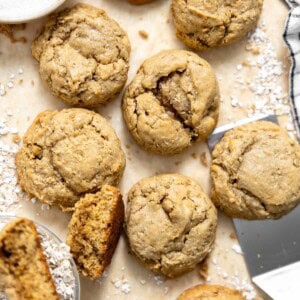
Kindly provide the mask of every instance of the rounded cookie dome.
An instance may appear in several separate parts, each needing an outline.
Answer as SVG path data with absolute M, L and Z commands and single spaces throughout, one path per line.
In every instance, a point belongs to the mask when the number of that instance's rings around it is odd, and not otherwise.
M 270 122 L 262 121 L 258 121 L 235 128 L 226 133 L 219 143 L 216 145 L 212 155 L 211 173 L 212 181 L 212 199 L 218 208 L 219 207 L 229 216 L 233 218 L 258 219 L 278 218 L 287 213 L 297 205 L 300 201 L 300 147 L 298 143 L 290 138 L 287 133 L 278 126 Z
M 231 0 L 227 1 L 219 0 L 172 0 L 172 10 L 176 31 L 177 37 L 185 43 L 189 47 L 195 50 L 203 50 L 218 46 L 227 45 L 245 36 L 250 31 L 254 29 L 256 25 L 262 10 L 263 0 Z
M 72 210 L 76 202 L 87 193 L 94 193 L 101 189 L 101 185 L 116 185 L 122 176 L 125 165 L 125 156 L 121 148 L 120 142 L 114 130 L 106 120 L 98 114 L 89 110 L 72 108 L 59 111 L 46 111 L 38 115 L 24 136 L 23 145 L 16 157 L 17 173 L 20 186 L 29 194 L 50 205 L 57 205 L 64 210 Z
M 175 277 L 192 270 L 211 251 L 215 236 L 217 221 L 217 213 L 215 207 L 199 185 L 191 179 L 179 174 L 166 174 L 143 179 L 133 186 L 130 191 L 128 197 L 128 202 L 125 220 L 126 224 L 126 230 L 131 250 L 145 266 L 155 272 L 159 272 L 168 277 Z

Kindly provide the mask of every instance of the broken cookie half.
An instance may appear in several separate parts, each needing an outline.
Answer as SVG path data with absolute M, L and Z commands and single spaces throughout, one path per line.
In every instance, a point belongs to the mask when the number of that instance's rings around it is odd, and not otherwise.
M 59 300 L 43 251 L 37 230 L 33 222 L 25 218 L 21 218 L 13 221 L 4 227 L 0 234 L 0 291 L 3 291 L 10 300 L 40 300 L 44 299 L 51 300 Z
M 95 279 L 103 274 L 104 270 L 110 263 L 118 242 L 122 229 L 124 217 L 124 205 L 119 189 L 108 185 L 102 187 L 98 193 L 85 195 L 75 206 L 75 211 L 69 224 L 69 230 L 67 238 L 67 243 L 70 247 L 71 251 L 80 273 L 85 276 Z

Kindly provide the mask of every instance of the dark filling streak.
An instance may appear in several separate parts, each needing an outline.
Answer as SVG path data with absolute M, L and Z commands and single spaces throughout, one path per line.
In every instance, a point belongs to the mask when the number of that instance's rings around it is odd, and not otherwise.
M 169 112 L 174 115 L 174 119 L 178 121 L 182 124 L 183 128 L 188 130 L 190 132 L 192 141 L 196 140 L 198 137 L 198 135 L 193 127 L 187 124 L 187 120 L 180 115 L 180 114 L 172 104 L 171 102 L 167 101 L 163 101 L 163 97 L 161 94 L 161 85 L 166 81 L 172 78 L 176 73 L 180 76 L 184 75 L 185 69 L 184 71 L 180 71 L 176 71 L 171 73 L 166 76 L 164 76 L 160 77 L 158 81 L 155 88 L 151 90 L 153 94 L 160 102 L 167 112 Z M 186 112 L 186 114 L 191 114 L 191 112 Z

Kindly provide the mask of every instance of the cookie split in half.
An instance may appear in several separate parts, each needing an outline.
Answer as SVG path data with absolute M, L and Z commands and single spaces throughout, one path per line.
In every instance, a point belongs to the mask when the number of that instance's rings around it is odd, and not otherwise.
M 148 59 L 143 63 L 132 81 L 127 88 L 123 98 L 122 106 L 124 119 L 129 130 L 135 141 L 147 151 L 163 155 L 173 155 L 181 152 L 196 142 L 205 140 L 215 127 L 218 121 L 219 107 L 219 90 L 217 81 L 213 70 L 207 62 L 192 52 L 181 50 L 167 50 L 160 53 Z
M 103 185 L 117 185 L 123 173 L 125 166 L 125 156 L 121 148 L 120 141 L 111 125 L 101 116 L 93 111 L 77 108 L 71 108 L 58 111 L 46 111 L 39 114 L 27 131 L 23 139 L 23 145 L 16 156 L 17 175 L 20 186 L 30 195 L 50 205 L 57 205 L 64 211 L 72 210 L 76 202 L 87 193 L 95 193 L 100 190 Z
M 117 22 L 112 19 L 101 9 L 85 4 L 77 4 L 72 8 L 63 10 L 63 11 L 51 16 L 41 33 L 32 44 L 32 53 L 35 59 L 39 62 L 40 68 L 40 75 L 53 94 L 71 106 L 86 107 L 90 107 L 105 103 L 120 93 L 127 79 L 127 75 L 129 67 L 130 46 L 130 42 L 126 33 Z
M 170 278 L 176 277 L 194 269 L 198 263 L 202 261 L 212 249 L 216 231 L 217 221 L 217 212 L 213 204 L 206 194 L 202 190 L 201 186 L 191 179 L 179 174 L 166 174 L 143 179 L 133 186 L 129 192 L 125 221 L 127 236 L 131 250 L 142 263 L 144 265 L 155 273 L 160 273 Z
M 279 218 L 294 208 L 300 201 L 300 147 L 298 143 L 290 138 L 288 134 L 278 126 L 273 123 L 264 121 L 258 121 L 229 130 L 216 146 L 212 154 L 211 176 L 212 178 L 212 191 L 211 196 L 214 203 L 230 217 L 234 218 L 255 219 Z
M 188 47 L 199 51 L 208 49 L 213 47 L 225 45 L 232 43 L 240 39 L 255 28 L 261 13 L 263 4 L 263 0 L 242 0 L 238 1 L 234 0 L 225 1 L 215 0 L 172 0 L 172 10 L 176 31 L 177 37 L 185 43 Z
M 124 215 L 124 206 L 120 192 L 117 188 L 109 186 L 103 186 L 99 192 L 95 194 L 88 194 L 76 203 L 74 212 L 68 227 L 69 230 L 67 238 L 67 243 L 69 246 L 79 271 L 83 275 L 95 279 L 101 276 L 105 269 L 110 263 L 119 239 L 123 225 Z
M 0 291 L 4 291 L 8 299 L 37 300 L 44 299 L 55 300 L 59 299 L 42 248 L 37 230 L 33 222 L 23 218 L 13 221 L 4 227 L 0 234 Z

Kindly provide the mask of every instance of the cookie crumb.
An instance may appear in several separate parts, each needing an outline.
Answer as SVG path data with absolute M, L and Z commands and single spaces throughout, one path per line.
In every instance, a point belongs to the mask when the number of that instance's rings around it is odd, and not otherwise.
M 202 164 L 206 167 L 208 167 L 208 162 L 207 157 L 205 152 L 202 152 L 200 156 L 200 160 Z
M 179 161 L 176 161 L 174 164 L 177 166 L 181 164 L 183 162 Z
M 34 80 L 32 79 L 31 81 L 31 85 L 34 86 L 35 84 Z
M 138 30 L 140 31 L 138 32 L 141 38 L 142 37 L 144 39 L 148 39 L 149 35 L 146 31 L 142 30 Z
M 231 232 L 229 236 L 232 240 L 237 240 L 237 237 L 235 232 Z
M 196 159 L 197 157 L 196 153 L 192 153 L 191 155 L 193 159 Z
M 13 134 L 12 137 L 12 141 L 17 144 L 20 143 L 21 139 L 19 135 L 20 134 Z

